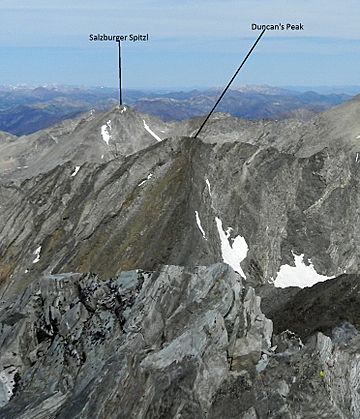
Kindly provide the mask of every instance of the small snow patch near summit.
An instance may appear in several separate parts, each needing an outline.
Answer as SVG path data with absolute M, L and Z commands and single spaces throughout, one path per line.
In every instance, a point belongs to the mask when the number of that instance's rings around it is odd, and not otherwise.
M 109 145 L 109 142 L 111 138 L 111 120 L 109 120 L 106 124 L 102 125 L 101 129 L 101 133 L 103 141 L 106 142 L 107 145 Z
M 221 249 L 223 261 L 229 265 L 244 278 L 246 279 L 246 276 L 241 268 L 240 263 L 246 258 L 248 250 L 248 246 L 246 242 L 245 238 L 239 235 L 233 241 L 231 246 L 229 239 L 232 228 L 228 228 L 226 232 L 223 229 L 222 221 L 217 217 L 215 218 L 217 227 L 221 242 Z
M 309 265 L 305 265 L 303 259 L 305 254 L 299 255 L 294 255 L 295 267 L 286 264 L 281 266 L 279 271 L 275 279 L 274 283 L 275 287 L 282 288 L 291 287 L 291 286 L 303 288 L 312 286 L 319 282 L 323 282 L 330 279 L 335 278 L 321 275 L 317 273 L 311 261 Z
M 145 120 L 143 120 L 144 127 L 146 130 L 147 131 L 159 142 L 163 141 L 162 140 L 159 136 L 154 133 L 147 124 Z

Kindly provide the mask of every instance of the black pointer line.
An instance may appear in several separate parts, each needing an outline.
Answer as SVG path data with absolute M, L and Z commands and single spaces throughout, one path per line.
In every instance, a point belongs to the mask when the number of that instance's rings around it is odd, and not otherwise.
M 261 33 L 252 47 L 235 73 L 231 79 L 218 99 L 208 115 L 198 130 L 194 137 L 195 139 L 198 136 L 216 108 L 219 103 L 236 77 L 246 62 L 249 57 L 264 34 L 266 30 L 265 28 Z
M 118 49 L 119 67 L 119 101 L 120 107 L 122 104 L 122 76 L 121 59 L 121 42 L 119 39 L 118 44 Z

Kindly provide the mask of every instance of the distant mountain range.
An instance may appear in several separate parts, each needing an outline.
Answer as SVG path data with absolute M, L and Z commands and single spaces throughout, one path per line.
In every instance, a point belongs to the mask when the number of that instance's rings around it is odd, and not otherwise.
M 92 109 L 99 111 L 106 111 L 118 103 L 118 89 L 99 87 L 90 88 L 84 87 L 50 86 L 33 87 L 23 86 L 0 86 L 0 130 L 17 135 L 26 135 L 48 127 L 63 120 L 73 118 Z M 260 119 L 282 119 L 295 117 L 299 119 L 306 120 L 318 113 L 349 100 L 353 96 L 348 93 L 332 93 L 320 94 L 313 91 L 300 91 L 261 85 L 259 86 L 242 86 L 229 91 L 224 98 L 217 110 L 238 117 L 255 120 Z M 154 91 L 128 90 L 124 91 L 125 102 L 130 105 L 136 110 L 156 116 L 165 121 L 179 121 L 190 118 L 204 115 L 210 110 L 222 90 L 214 88 L 202 90 L 158 92 Z

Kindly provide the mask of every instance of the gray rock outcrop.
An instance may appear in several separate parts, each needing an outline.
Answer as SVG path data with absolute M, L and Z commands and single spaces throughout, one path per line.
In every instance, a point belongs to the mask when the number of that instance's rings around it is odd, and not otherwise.
M 297 418 L 301 417 L 356 418 L 359 411 L 359 334 L 338 330 L 336 340 L 319 333 L 313 335 L 305 345 L 293 332 L 285 331 L 276 336 L 272 334 L 272 322 L 261 313 L 260 299 L 227 264 L 190 269 L 167 265 L 157 272 L 130 271 L 105 281 L 93 274 L 69 274 L 46 276 L 32 283 L 23 293 L 2 306 L 0 312 L 0 385 L 0 418 L 195 418 Z
M 227 265 L 219 264 L 207 268 L 199 267 L 191 271 L 176 266 L 166 266 L 159 272 L 130 271 L 108 281 L 102 281 L 94 274 L 70 274 L 45 277 L 31 284 L 22 295 L 2 307 L 0 316 L 1 332 L 1 381 L 6 391 L 2 393 L 3 407 L 0 417 L 142 417 L 208 416 L 213 398 L 222 384 L 231 374 L 256 364 L 264 351 L 269 351 L 273 324 L 260 312 L 260 300 L 251 288 L 246 290 L 240 278 Z M 6 398 L 12 399 L 5 404 Z

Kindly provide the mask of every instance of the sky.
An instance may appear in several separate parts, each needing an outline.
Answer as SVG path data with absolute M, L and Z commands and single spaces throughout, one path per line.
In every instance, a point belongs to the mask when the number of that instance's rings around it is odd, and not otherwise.
M 359 84 L 360 64 L 360 2 L 356 0 L 174 0 L 60 0 L 0 0 L 0 85 L 30 84 L 35 85 L 60 84 L 117 87 L 117 70 L 118 62 L 116 42 L 89 42 L 89 34 L 149 34 L 149 42 L 124 42 L 122 46 L 123 82 L 125 88 L 156 89 L 207 87 L 219 87 L 226 84 L 260 33 L 251 29 L 251 24 L 303 23 L 304 31 L 267 31 L 236 80 L 235 84 L 265 84 L 279 86 L 343 86 Z

